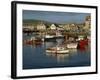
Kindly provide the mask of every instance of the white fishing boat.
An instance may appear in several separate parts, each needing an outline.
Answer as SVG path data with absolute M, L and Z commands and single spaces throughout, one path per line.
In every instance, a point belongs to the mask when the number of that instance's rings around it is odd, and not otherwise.
M 77 38 L 76 41 L 79 41 L 84 39 L 84 36 L 78 36 L 78 40 Z
M 54 38 L 54 36 L 52 35 L 44 35 L 46 36 L 44 37 L 49 39 L 50 38 Z
M 72 48 L 73 49 L 78 47 L 78 43 L 68 43 L 67 46 L 67 48 Z
M 56 41 L 55 38 L 55 36 L 53 35 L 45 35 L 42 40 L 45 41 Z
M 54 47 L 46 49 L 46 52 L 51 53 L 68 53 L 69 51 L 70 50 L 63 48 L 65 47 Z

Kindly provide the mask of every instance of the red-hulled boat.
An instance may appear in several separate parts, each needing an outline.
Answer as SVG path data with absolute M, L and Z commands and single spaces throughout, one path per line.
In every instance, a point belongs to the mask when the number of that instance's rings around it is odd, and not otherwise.
M 87 39 L 83 39 L 85 40 L 80 40 L 79 43 L 78 47 L 79 45 L 79 49 L 86 49 L 87 44 L 88 46 L 88 41 L 90 40 Z

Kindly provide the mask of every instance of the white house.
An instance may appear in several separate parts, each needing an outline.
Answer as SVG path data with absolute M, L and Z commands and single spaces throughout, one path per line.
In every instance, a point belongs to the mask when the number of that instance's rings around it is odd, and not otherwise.
M 50 27 L 51 30 L 56 30 L 56 27 L 53 23 Z

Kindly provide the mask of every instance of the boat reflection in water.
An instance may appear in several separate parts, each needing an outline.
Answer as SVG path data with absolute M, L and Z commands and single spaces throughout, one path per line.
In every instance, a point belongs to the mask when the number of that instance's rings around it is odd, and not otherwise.
M 55 58 L 59 64 L 59 62 L 64 62 L 66 59 L 67 58 L 69 57 L 69 54 L 59 54 L 55 53 L 57 54 L 53 53 L 46 53 L 46 56 Z

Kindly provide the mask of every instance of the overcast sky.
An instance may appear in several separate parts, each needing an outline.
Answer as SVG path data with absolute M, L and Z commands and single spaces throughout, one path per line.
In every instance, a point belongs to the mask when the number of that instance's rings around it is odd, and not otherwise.
M 59 23 L 83 23 L 85 21 L 85 17 L 91 14 L 87 13 L 79 13 L 65 12 L 58 12 L 44 11 L 35 11 L 31 10 L 33 11 L 29 10 L 23 10 L 23 19 L 35 19 L 33 20 L 37 19 L 35 20 L 41 20 L 50 22 Z

